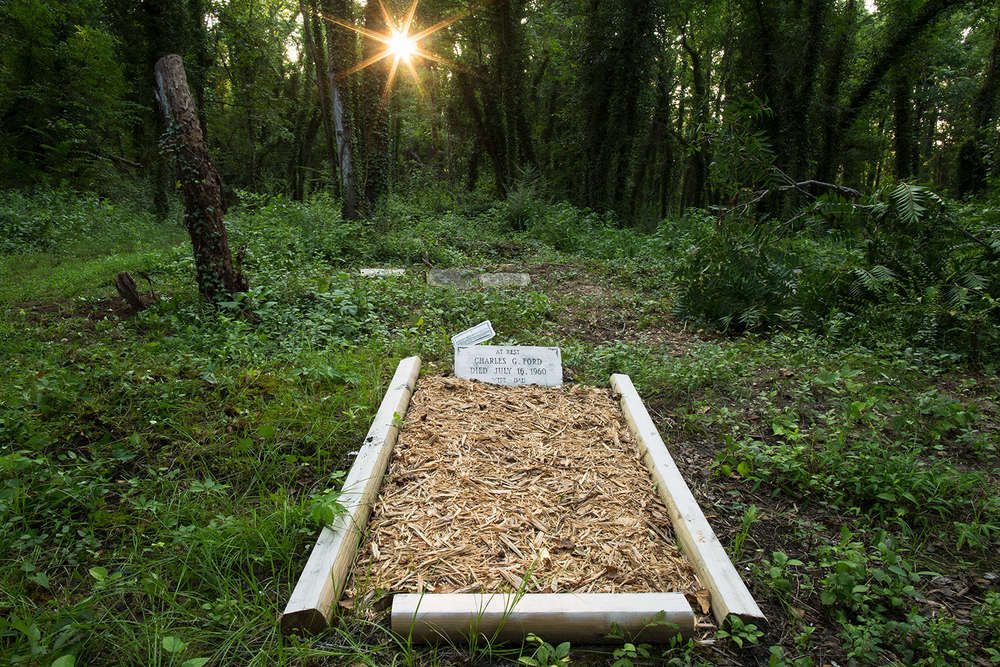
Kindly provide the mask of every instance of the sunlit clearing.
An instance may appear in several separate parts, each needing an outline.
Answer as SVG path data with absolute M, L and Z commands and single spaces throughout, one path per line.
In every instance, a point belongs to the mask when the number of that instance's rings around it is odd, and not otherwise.
M 389 42 L 389 48 L 393 54 L 404 60 L 408 60 L 410 56 L 414 54 L 415 50 L 415 46 L 414 42 L 401 32 L 394 32 Z

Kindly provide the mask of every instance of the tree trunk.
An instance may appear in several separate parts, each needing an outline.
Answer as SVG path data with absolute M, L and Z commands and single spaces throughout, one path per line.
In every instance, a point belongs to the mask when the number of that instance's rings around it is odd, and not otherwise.
M 348 70 L 353 64 L 351 55 L 354 45 L 354 38 L 341 27 L 327 20 L 326 25 L 327 51 L 327 87 L 330 95 L 329 100 L 336 141 L 336 150 L 339 161 L 339 171 L 344 215 L 347 219 L 356 220 L 360 218 L 357 208 L 357 199 L 354 168 L 354 145 L 352 131 L 352 122 L 337 80 L 338 73 Z M 349 10 L 346 2 L 332 2 L 325 0 L 323 4 L 324 12 L 334 16 L 346 16 Z
M 312 13 L 310 9 L 303 0 L 299 5 L 303 16 L 303 36 L 314 65 L 319 97 L 319 106 L 327 142 L 328 156 L 333 179 L 336 183 L 338 178 L 336 145 L 334 141 L 334 135 L 330 112 L 331 108 L 327 77 L 322 70 L 322 65 L 326 58 L 322 43 L 322 33 L 318 28 L 314 39 L 311 24 L 320 21 Z
M 343 104 L 336 82 L 331 75 L 330 82 L 332 94 L 332 103 L 335 132 L 340 163 L 340 169 L 345 217 L 351 220 L 358 220 L 359 216 L 356 207 L 356 195 L 353 166 L 353 144 L 349 126 L 345 124 Z
M 908 76 L 904 73 L 900 73 L 895 80 L 893 89 L 894 111 L 894 142 L 895 164 L 895 176 L 897 180 L 907 180 L 914 175 L 912 170 L 913 134 L 914 124 L 912 118 L 911 88 Z
M 235 269 L 223 220 L 225 205 L 222 195 L 221 180 L 211 161 L 198 120 L 195 105 L 188 86 L 181 56 L 168 54 L 156 63 L 157 99 L 168 127 L 163 139 L 166 148 L 177 158 L 185 201 L 185 225 L 191 238 L 200 294 L 210 301 L 226 298 L 247 290 L 247 282 L 241 270 Z

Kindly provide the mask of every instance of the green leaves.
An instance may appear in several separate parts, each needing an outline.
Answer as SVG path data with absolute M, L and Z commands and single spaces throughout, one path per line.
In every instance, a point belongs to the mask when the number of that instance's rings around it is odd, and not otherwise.
M 175 636 L 166 636 L 162 638 L 162 646 L 163 650 L 169 653 L 181 653 L 187 648 L 187 644 Z
M 315 523 L 321 526 L 330 526 L 338 516 L 346 514 L 346 509 L 340 502 L 341 492 L 333 489 L 328 489 L 321 494 L 313 494 L 310 496 L 311 500 L 311 515 Z
M 569 663 L 569 658 L 570 642 L 565 642 L 560 644 L 555 648 L 537 636 L 533 633 L 529 633 L 525 641 L 529 643 L 534 643 L 539 644 L 532 656 L 523 656 L 519 658 L 519 662 L 530 667 L 558 667 Z
M 178 655 L 184 652 L 189 645 L 176 636 L 164 636 L 161 641 L 162 649 L 167 653 L 173 655 Z M 202 667 L 211 660 L 207 657 L 191 658 L 181 663 L 180 667 Z
M 757 645 L 764 633 L 754 624 L 745 623 L 737 616 L 731 615 L 728 620 L 728 629 L 720 629 L 716 632 L 716 636 L 720 638 L 728 638 L 740 648 L 744 648 L 744 644 Z

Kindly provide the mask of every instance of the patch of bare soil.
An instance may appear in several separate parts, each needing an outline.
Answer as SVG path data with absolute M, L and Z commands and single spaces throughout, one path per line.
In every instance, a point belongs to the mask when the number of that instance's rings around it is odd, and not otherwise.
M 126 320 L 135 316 L 135 312 L 130 305 L 118 296 L 97 300 L 71 300 L 59 299 L 44 301 L 32 301 L 12 306 L 12 311 L 23 311 L 24 322 L 32 327 L 51 328 L 50 334 L 40 333 L 41 337 L 73 344 L 81 344 L 90 340 L 96 335 L 98 322 L 108 319 Z
M 673 356 L 683 356 L 694 342 L 718 339 L 714 334 L 693 328 L 670 315 L 668 305 L 660 295 L 636 295 L 634 288 L 619 284 L 618 280 L 589 272 L 579 266 L 553 263 L 545 263 L 520 269 L 531 272 L 533 284 L 560 305 L 553 333 L 561 338 L 574 339 L 592 345 L 601 345 L 618 342 L 634 343 L 669 348 Z
M 130 305 L 118 296 L 115 296 L 95 301 L 59 300 L 41 301 L 33 301 L 14 306 L 15 310 L 19 309 L 25 312 L 26 321 L 32 324 L 49 324 L 56 320 L 78 318 L 87 320 L 91 323 L 110 318 L 127 319 L 132 317 L 136 314 Z

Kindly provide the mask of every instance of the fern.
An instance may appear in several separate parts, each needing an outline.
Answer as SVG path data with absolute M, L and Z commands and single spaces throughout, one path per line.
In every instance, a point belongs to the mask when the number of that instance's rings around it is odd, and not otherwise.
M 768 245 L 737 246 L 731 239 L 716 237 L 710 245 L 699 252 L 680 273 L 679 277 L 686 283 L 684 292 L 677 304 L 676 312 L 679 316 L 707 320 L 724 331 L 734 328 L 743 329 L 769 324 L 771 317 L 788 305 L 799 286 L 798 266 L 801 262 L 796 256 Z
M 895 205 L 895 214 L 908 225 L 913 225 L 920 221 L 927 210 L 922 204 L 926 197 L 928 189 L 919 185 L 901 182 L 891 191 L 890 196 Z
M 896 277 L 894 273 L 888 268 L 880 264 L 876 264 L 868 269 L 857 267 L 852 272 L 858 279 L 852 284 L 850 292 L 852 297 L 859 299 L 863 297 L 866 291 L 878 294 L 885 293 L 889 284 L 895 281 Z

